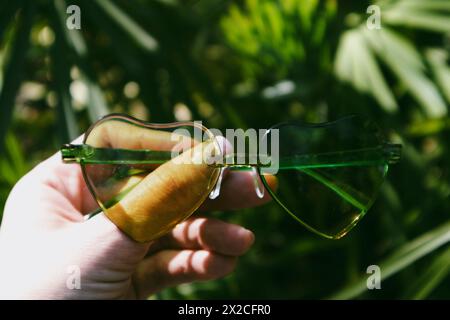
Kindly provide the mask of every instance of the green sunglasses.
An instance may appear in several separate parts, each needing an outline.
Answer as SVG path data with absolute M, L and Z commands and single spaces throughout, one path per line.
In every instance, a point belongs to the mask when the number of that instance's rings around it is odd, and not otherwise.
M 118 227 L 137 241 L 147 241 L 161 236 L 190 215 L 202 204 L 207 197 L 215 198 L 219 195 L 222 176 L 225 170 L 252 170 L 254 179 L 255 190 L 260 198 L 266 189 L 275 201 L 297 221 L 314 233 L 329 239 L 339 239 L 352 229 L 371 207 L 386 176 L 389 165 L 398 162 L 400 158 L 401 145 L 386 142 L 375 124 L 356 115 L 348 116 L 332 122 L 313 124 L 288 122 L 279 124 L 265 131 L 258 144 L 265 146 L 263 152 L 260 147 L 257 153 L 228 153 L 212 131 L 195 122 L 180 122 L 168 124 L 151 124 L 120 114 L 111 114 L 94 123 L 85 135 L 83 143 L 78 145 L 68 144 L 61 148 L 63 161 L 67 163 L 79 163 L 89 189 L 103 211 Z M 175 173 L 168 163 L 199 147 L 207 145 L 215 161 L 202 162 L 181 162 L 176 175 L 191 175 L 196 169 L 201 181 L 197 183 L 178 183 L 176 192 L 184 199 L 191 199 L 194 194 L 194 200 L 172 205 L 168 197 L 168 210 L 155 218 L 146 219 L 144 211 L 137 218 L 130 212 L 140 207 L 132 204 L 144 198 L 159 197 L 154 188 L 162 188 L 158 181 L 162 179 L 157 168 L 165 166 L 169 176 Z M 148 227 L 137 230 L 136 224 L 144 220 Z

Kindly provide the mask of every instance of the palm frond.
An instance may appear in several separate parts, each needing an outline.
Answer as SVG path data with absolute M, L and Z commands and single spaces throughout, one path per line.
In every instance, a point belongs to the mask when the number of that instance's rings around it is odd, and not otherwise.
M 155 53 L 158 49 L 158 44 L 157 40 L 141 27 L 131 18 L 123 11 L 111 1 L 107 0 L 96 0 L 95 3 L 109 16 L 111 20 L 118 24 L 121 28 L 127 34 L 129 38 L 133 39 L 135 43 L 147 53 Z
M 55 6 L 60 22 L 60 28 L 62 29 L 67 46 L 73 50 L 75 54 L 75 63 L 80 67 L 82 80 L 88 89 L 88 111 L 92 123 L 110 112 L 109 111 L 101 89 L 97 82 L 94 74 L 89 65 L 88 49 L 83 37 L 82 36 L 80 30 L 70 30 L 66 28 L 65 21 L 66 15 L 65 11 L 66 5 L 65 1 L 55 1 Z
M 419 259 L 434 251 L 438 248 L 449 243 L 450 241 L 450 222 L 447 222 L 411 241 L 399 248 L 384 260 L 378 264 L 380 268 L 383 281 L 409 266 Z M 367 287 L 367 275 L 363 275 L 356 281 L 350 284 L 337 292 L 330 297 L 332 299 L 351 299 L 359 296 L 368 290 Z
M 450 271 L 450 245 L 446 249 L 431 260 L 428 266 L 422 273 L 418 278 L 413 281 L 409 288 L 406 289 L 406 294 L 402 297 L 405 299 L 413 299 L 417 300 L 426 298 L 443 282 Z
M 12 117 L 16 94 L 20 86 L 24 70 L 25 57 L 28 49 L 29 41 L 29 35 L 32 24 L 32 20 L 34 5 L 29 5 L 23 11 L 19 19 L 17 28 L 15 31 L 15 41 L 11 51 L 10 58 L 5 67 L 4 76 L 9 81 L 4 81 L 0 94 L 0 108 L 2 116 L 0 118 L 0 155 L 2 152 L 4 147 L 5 137 Z
M 382 12 L 382 18 L 384 22 L 391 25 L 408 27 L 427 30 L 435 32 L 446 32 L 450 31 L 450 20 L 448 16 L 450 12 L 450 6 L 448 1 L 444 0 L 429 0 L 425 1 L 415 0 L 402 0 L 389 5 Z

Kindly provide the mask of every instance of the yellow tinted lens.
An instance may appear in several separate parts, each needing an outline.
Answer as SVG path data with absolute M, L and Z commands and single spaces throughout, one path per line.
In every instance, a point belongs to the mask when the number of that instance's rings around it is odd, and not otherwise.
M 216 152 L 221 152 L 214 138 L 207 129 L 194 123 L 176 123 L 164 125 L 147 124 L 124 116 L 110 116 L 99 122 L 89 131 L 85 138 L 85 143 L 96 148 L 95 152 L 102 152 L 101 162 L 82 164 L 85 177 L 92 192 L 104 212 L 118 227 L 137 241 L 149 241 L 162 235 L 193 213 L 202 203 L 211 191 L 217 181 L 219 170 L 205 163 L 205 152 L 211 152 L 211 144 Z

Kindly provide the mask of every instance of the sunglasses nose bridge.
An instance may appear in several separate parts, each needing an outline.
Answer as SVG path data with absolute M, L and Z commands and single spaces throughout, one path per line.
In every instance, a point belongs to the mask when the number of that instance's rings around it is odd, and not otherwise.
M 264 197 L 264 193 L 265 189 L 262 181 L 258 174 L 257 169 L 256 167 L 252 167 L 251 173 L 255 190 L 257 196 L 261 199 Z
M 216 183 L 209 195 L 209 197 L 212 201 L 213 200 L 219 197 L 220 193 L 221 186 L 223 178 L 223 177 L 226 167 L 221 167 L 220 170 L 218 178 Z
M 251 173 L 253 183 L 255 190 L 256 195 L 260 198 L 264 198 L 265 189 L 264 185 L 259 175 L 256 167 L 251 167 Z M 216 184 L 212 190 L 209 195 L 209 198 L 213 200 L 219 197 L 220 195 L 221 187 L 223 179 L 223 176 L 227 167 L 221 167 L 220 170 L 219 176 L 217 180 Z

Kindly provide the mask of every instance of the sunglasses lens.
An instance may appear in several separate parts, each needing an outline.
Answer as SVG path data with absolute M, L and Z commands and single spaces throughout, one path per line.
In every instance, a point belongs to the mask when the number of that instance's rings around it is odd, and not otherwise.
M 331 238 L 340 238 L 349 231 L 371 206 L 387 171 L 387 166 L 382 158 L 377 160 L 372 153 L 369 157 L 364 150 L 380 147 L 383 141 L 376 127 L 367 121 L 355 116 L 350 116 L 334 122 L 315 125 L 282 124 L 272 129 L 278 129 L 279 139 L 279 169 L 276 175 L 278 182 L 277 190 L 269 190 L 276 201 L 284 207 L 287 211 L 308 228 L 324 236 Z M 270 146 L 270 131 L 266 138 Z M 264 171 L 262 177 L 264 181 Z
M 123 231 L 138 241 L 149 241 L 162 235 L 193 213 L 201 204 L 212 190 L 218 178 L 219 169 L 207 165 L 204 156 L 205 152 L 220 152 L 219 145 L 208 130 L 194 123 L 158 125 L 147 124 L 124 116 L 115 115 L 107 117 L 95 124 L 85 137 L 85 144 L 92 146 L 95 153 L 92 158 L 96 161 L 87 161 L 82 164 L 83 172 L 89 187 L 104 213 Z M 163 202 L 167 205 L 153 207 Z

